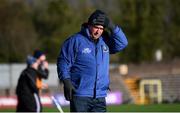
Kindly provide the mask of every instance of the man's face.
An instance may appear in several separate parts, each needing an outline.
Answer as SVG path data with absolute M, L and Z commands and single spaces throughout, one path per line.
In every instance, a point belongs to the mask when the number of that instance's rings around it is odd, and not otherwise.
M 101 25 L 90 25 L 90 31 L 91 35 L 94 40 L 98 39 L 102 34 L 104 30 L 104 27 Z
M 46 60 L 46 56 L 45 55 L 41 55 L 38 60 L 40 64 L 41 63 L 44 62 Z

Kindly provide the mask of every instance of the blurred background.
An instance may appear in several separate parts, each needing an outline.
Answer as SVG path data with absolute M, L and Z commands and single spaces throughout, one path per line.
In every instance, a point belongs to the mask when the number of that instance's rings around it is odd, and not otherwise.
M 15 90 L 18 78 L 21 72 L 26 66 L 25 62 L 27 55 L 32 53 L 37 48 L 46 52 L 47 58 L 50 64 L 49 65 L 50 72 L 49 79 L 43 82 L 48 84 L 50 88 L 42 90 L 42 99 L 44 96 L 44 106 L 52 108 L 55 106 L 51 102 L 50 95 L 58 95 L 57 98 L 63 97 L 63 93 L 62 84 L 59 83 L 56 70 L 56 61 L 62 42 L 71 35 L 79 31 L 82 23 L 87 22 L 89 16 L 95 9 L 101 9 L 105 11 L 114 22 L 122 28 L 128 39 L 129 43 L 128 47 L 120 53 L 111 56 L 110 72 L 111 84 L 111 90 L 110 94 L 107 98 L 109 105 L 110 103 L 109 111 L 128 111 L 126 110 L 135 111 L 141 110 L 136 106 L 141 106 L 143 111 L 147 111 L 146 106 L 150 106 L 149 111 L 153 110 L 152 107 L 159 107 L 153 111 L 180 111 L 180 62 L 180 50 L 179 46 L 180 42 L 180 1 L 178 0 L 0 0 L 0 79 L 0 109 L 9 109 L 14 110 L 16 103 L 16 99 Z M 59 99 L 59 102 L 64 106 L 69 106 L 68 102 Z M 162 107 L 162 109 L 157 109 Z

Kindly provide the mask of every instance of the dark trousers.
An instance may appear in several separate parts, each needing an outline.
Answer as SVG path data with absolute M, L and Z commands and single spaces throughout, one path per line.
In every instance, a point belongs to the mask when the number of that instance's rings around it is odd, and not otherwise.
M 97 99 L 90 97 L 84 97 L 74 96 L 72 100 L 71 102 L 70 100 L 70 111 L 73 112 L 106 112 L 106 104 L 105 97 L 99 98 L 95 98 Z

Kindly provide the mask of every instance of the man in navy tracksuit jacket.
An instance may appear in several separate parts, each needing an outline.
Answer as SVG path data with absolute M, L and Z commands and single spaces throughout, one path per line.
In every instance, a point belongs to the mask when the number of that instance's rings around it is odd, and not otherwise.
M 84 112 L 82 111 L 91 112 L 106 112 L 106 105 L 105 98 L 107 94 L 107 90 L 109 89 L 109 55 L 116 53 L 120 51 L 126 47 L 128 43 L 126 37 L 122 31 L 120 27 L 114 25 L 110 19 L 106 15 L 103 11 L 97 10 L 91 14 L 88 20 L 88 23 L 82 25 L 81 31 L 73 35 L 65 41 L 62 46 L 61 51 L 58 57 L 57 64 L 57 68 L 59 79 L 63 81 L 64 85 L 64 93 L 66 100 L 70 101 L 70 110 L 73 112 Z M 103 30 L 106 28 L 111 32 L 109 34 Z

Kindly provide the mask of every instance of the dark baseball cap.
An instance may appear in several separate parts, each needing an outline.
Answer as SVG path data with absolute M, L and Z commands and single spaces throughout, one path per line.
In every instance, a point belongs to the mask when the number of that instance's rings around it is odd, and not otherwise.
M 35 50 L 34 53 L 33 57 L 37 59 L 41 57 L 39 56 L 45 55 L 45 53 L 39 50 Z

